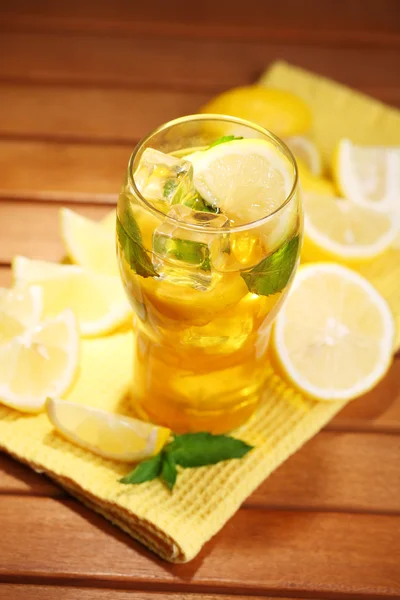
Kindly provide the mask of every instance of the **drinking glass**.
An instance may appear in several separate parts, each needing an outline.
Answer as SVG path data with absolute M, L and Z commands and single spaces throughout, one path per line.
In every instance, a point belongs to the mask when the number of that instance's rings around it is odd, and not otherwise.
M 132 401 L 139 417 L 170 427 L 174 432 L 205 431 L 220 433 L 234 429 L 250 417 L 260 399 L 267 371 L 268 343 L 271 324 L 285 298 L 298 263 L 302 229 L 302 215 L 296 164 L 288 148 L 273 134 L 253 123 L 232 117 L 217 115 L 193 115 L 166 123 L 139 142 L 130 158 L 117 209 L 117 254 L 123 284 L 135 313 Z M 196 196 L 194 205 L 185 201 L 191 187 L 193 173 L 185 156 L 208 148 L 218 138 L 232 135 L 265 140 L 285 162 L 290 178 L 289 192 L 270 213 L 248 223 L 236 224 L 217 212 L 210 212 L 201 197 Z M 149 164 L 157 154 L 150 149 L 169 154 L 164 163 Z M 244 202 L 252 203 L 251 193 L 247 198 L 244 180 Z M 174 192 L 172 205 L 164 200 Z

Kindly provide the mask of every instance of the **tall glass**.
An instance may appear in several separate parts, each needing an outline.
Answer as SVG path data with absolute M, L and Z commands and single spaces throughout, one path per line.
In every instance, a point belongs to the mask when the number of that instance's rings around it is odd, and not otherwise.
M 237 427 L 250 417 L 259 401 L 265 378 L 270 325 L 285 297 L 298 262 L 302 223 L 296 164 L 288 148 L 270 132 L 250 122 L 220 115 L 194 115 L 169 122 L 156 130 L 138 144 L 129 161 L 126 177 L 118 201 L 117 218 L 117 251 L 122 280 L 136 316 L 136 325 L 132 396 L 137 414 L 141 417 L 166 426 L 177 432 L 196 431 L 225 432 Z M 196 212 L 195 218 L 188 218 L 175 210 L 166 214 L 165 208 L 141 194 L 138 179 L 140 161 L 146 148 L 152 148 L 179 158 L 207 147 L 219 137 L 233 134 L 246 138 L 266 140 L 286 162 L 291 179 L 288 194 L 271 213 L 258 220 L 238 225 L 214 221 L 207 212 Z

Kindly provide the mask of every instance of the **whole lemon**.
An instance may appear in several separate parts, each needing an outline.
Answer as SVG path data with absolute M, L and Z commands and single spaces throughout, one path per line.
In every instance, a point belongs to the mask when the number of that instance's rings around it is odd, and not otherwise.
M 272 89 L 256 85 L 252 85 L 230 89 L 217 96 L 201 108 L 201 113 L 208 113 L 224 114 L 250 120 L 268 129 L 280 137 L 304 134 L 310 129 L 312 117 L 310 109 L 303 100 L 291 93 L 277 89 Z

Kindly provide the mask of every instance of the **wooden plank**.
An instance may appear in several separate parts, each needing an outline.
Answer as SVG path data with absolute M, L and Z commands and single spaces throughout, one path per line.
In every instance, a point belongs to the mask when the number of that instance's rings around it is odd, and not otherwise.
M 129 590 L 129 591 L 110 589 L 90 589 L 86 588 L 34 585 L 26 585 L 0 584 L 0 599 L 5 600 L 44 600 L 54 600 L 57 598 L 62 598 L 62 600 L 275 600 L 271 597 L 247 596 L 215 595 L 202 594 L 200 599 L 197 594 L 188 594 L 161 592 L 150 592 Z M 281 600 L 289 600 L 288 598 L 281 598 Z M 291 600 L 297 600 L 293 597 Z
M 374 597 L 398 597 L 400 593 L 398 562 L 400 554 L 400 539 L 397 534 L 400 518 L 388 516 L 356 515 L 278 511 L 240 510 L 195 560 L 183 565 L 170 565 L 156 558 L 102 518 L 72 500 L 58 501 L 51 499 L 1 496 L 0 501 L 0 528 L 2 532 L 0 572 L 0 580 L 10 583 L 21 583 L 23 577 L 35 583 L 75 581 L 79 584 L 108 581 L 110 585 L 136 585 L 146 583 L 147 590 L 190 591 L 196 591 L 262 595 L 274 594 L 306 595 L 311 592 L 318 596 L 359 598 L 364 594 Z M 240 552 L 231 551 L 240 543 Z M 49 574 L 49 551 L 51 555 L 51 570 Z
M 157 90 L 120 90 L 96 88 L 82 88 L 63 86 L 42 86 L 2 84 L 0 88 L 0 95 L 2 99 L 2 109 L 0 113 L 0 138 L 18 137 L 26 139 L 38 138 L 86 141 L 93 140 L 111 143 L 123 143 L 133 148 L 137 141 L 162 123 L 182 115 L 195 113 L 209 98 L 209 94 L 161 91 Z
M 271 507 L 351 512 L 400 513 L 400 478 L 399 473 L 400 435 L 393 435 L 338 433 L 323 431 L 304 446 L 270 476 L 246 502 L 246 506 L 267 508 Z
M 355 42 L 359 44 L 395 44 L 399 39 L 396 23 L 397 0 L 383 0 L 377 8 L 375 0 L 349 3 L 345 0 L 326 0 L 322 3 L 317 3 L 313 0 L 305 0 L 300 4 L 295 0 L 284 0 L 267 8 L 257 0 L 247 1 L 245 12 L 241 1 L 230 2 L 228 11 L 225 5 L 207 1 L 194 5 L 181 2 L 174 4 L 174 8 L 160 0 L 154 1 L 150 4 L 142 3 L 116 2 L 110 3 L 105 0 L 80 3 L 74 1 L 67 4 L 52 2 L 36 6 L 34 11 L 30 0 L 15 0 L 1 9 L 0 24 L 4 27 L 30 31 L 35 30 L 87 31 L 140 34 L 145 35 L 162 35 L 167 38 L 185 37 L 284 40 L 289 42 L 300 41 L 308 44 L 317 42 L 321 44 Z
M 8 494 L 29 495 L 42 496 L 61 497 L 66 495 L 64 491 L 56 485 L 51 482 L 48 478 L 35 472 L 28 467 L 14 460 L 0 451 L 0 494 Z
M 11 269 L 7 266 L 0 266 L 0 287 L 9 287 L 11 284 Z
M 399 104 L 398 53 L 396 49 L 365 49 L 361 52 L 358 48 L 316 48 L 297 45 L 253 42 L 248 44 L 242 42 L 187 39 L 183 40 L 172 38 L 166 43 L 164 39 L 133 36 L 101 36 L 77 33 L 73 35 L 58 33 L 49 34 L 4 32 L 0 39 L 0 53 L 8 58 L 0 64 L 0 81 L 70 84 L 121 87 L 150 86 L 154 88 L 196 90 L 212 93 L 234 86 L 254 82 L 264 69 L 273 61 L 279 58 L 317 72 L 362 90 L 390 103 Z
M 86 201 L 110 203 L 115 202 L 125 173 L 132 148 L 114 145 L 102 146 L 63 144 L 39 142 L 0 141 L 0 197 L 22 197 L 82 202 Z
M 270 508 L 310 510 L 339 512 L 367 512 L 400 514 L 400 478 L 398 474 L 398 461 L 400 454 L 400 436 L 389 435 L 342 433 L 323 431 L 287 461 L 265 481 L 244 504 L 248 508 Z M 63 496 L 63 492 L 46 478 L 38 475 L 5 455 L 0 455 L 0 494 Z
M 400 433 L 400 355 L 398 352 L 395 361 L 384 378 L 372 391 L 361 397 L 352 401 L 328 424 L 327 428 L 331 430 L 373 431 Z
M 59 218 L 59 204 L 50 204 L 22 202 L 0 202 L 0 263 L 9 263 L 16 254 L 26 255 L 32 258 L 51 260 L 60 260 L 65 252 L 60 235 Z M 93 219 L 100 219 L 111 210 L 111 206 L 91 206 L 79 205 L 79 206 L 64 204 L 64 206 L 76 208 L 77 212 Z

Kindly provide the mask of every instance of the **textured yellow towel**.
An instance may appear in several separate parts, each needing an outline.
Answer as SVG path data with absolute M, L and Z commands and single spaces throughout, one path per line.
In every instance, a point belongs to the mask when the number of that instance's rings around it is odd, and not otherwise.
M 346 403 L 318 403 L 306 399 L 285 385 L 270 370 L 264 400 L 251 421 L 236 432 L 239 437 L 255 445 L 255 449 L 241 461 L 231 461 L 210 467 L 182 471 L 172 495 L 158 480 L 138 486 L 127 486 L 117 483 L 117 479 L 127 472 L 127 466 L 99 458 L 68 443 L 54 433 L 45 415 L 27 416 L 0 406 L 0 447 L 19 459 L 48 474 L 73 494 L 169 561 L 182 562 L 192 559 L 208 539 L 215 534 L 234 513 L 246 497 L 276 468 L 331 419 Z M 111 336 L 82 342 L 81 371 L 76 384 L 68 396 L 70 400 L 126 414 L 130 412 L 128 394 L 131 378 L 132 342 L 130 333 L 120 332 Z M 308 89 L 312 95 L 312 106 L 336 103 L 336 89 L 341 101 L 341 115 L 350 113 L 355 102 L 357 106 L 356 117 L 370 133 L 372 143 L 387 127 L 387 143 L 393 143 L 392 130 L 385 118 L 393 124 L 400 118 L 392 111 L 365 99 L 361 100 L 351 92 L 284 65 L 273 67 L 271 76 L 275 86 L 296 90 Z M 373 267 L 366 268 L 366 273 L 389 301 L 400 326 L 400 252 L 393 251 Z M 381 116 L 370 124 L 369 101 L 374 115 L 379 108 Z M 324 127 L 332 145 L 334 136 L 328 121 Z M 322 136 L 323 122 L 316 118 Z

